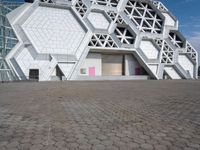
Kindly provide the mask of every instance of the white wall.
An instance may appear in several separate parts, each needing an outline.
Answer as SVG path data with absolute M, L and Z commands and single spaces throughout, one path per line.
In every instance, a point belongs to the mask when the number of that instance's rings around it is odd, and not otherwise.
M 141 41 L 140 49 L 141 47 L 141 49 L 148 59 L 157 59 L 158 58 L 159 50 L 153 45 L 151 41 Z
M 55 69 L 56 61 L 52 60 L 54 61 L 42 60 L 34 60 L 34 59 L 31 54 L 27 48 L 24 48 L 20 54 L 19 52 L 19 54 L 16 58 L 16 60 L 22 71 L 27 78 L 29 77 L 29 70 L 32 69 L 39 69 L 39 81 L 41 81 L 48 80 L 50 75 L 51 74 L 52 74 L 54 67 Z
M 58 63 L 58 66 L 66 78 L 67 78 L 72 70 L 72 69 L 74 66 L 74 64 L 73 63 L 69 64 L 71 63 Z
M 109 22 L 103 14 L 99 12 L 90 12 L 88 16 L 88 19 L 93 26 L 94 28 L 99 29 L 106 29 L 104 30 L 108 29 L 110 23 Z
M 151 70 L 154 74 L 155 75 L 157 75 L 158 68 L 158 64 L 150 64 L 148 65 Z
M 135 75 L 135 68 L 141 67 L 141 66 L 136 59 L 136 58 L 133 57 L 133 55 L 125 55 L 125 75 L 128 76 Z
M 172 79 L 183 79 L 181 77 L 173 67 L 165 67 L 164 69 L 167 73 Z
M 81 74 L 80 70 L 79 72 L 80 72 L 79 74 L 84 76 L 88 76 L 89 74 L 89 67 L 95 67 L 95 76 L 101 76 L 102 74 L 102 65 L 101 54 L 95 53 L 89 53 L 87 57 L 84 62 L 80 68 L 81 69 L 86 69 L 86 74 Z
M 167 13 L 163 13 L 163 14 L 165 17 L 165 25 L 170 26 L 175 26 L 175 22 L 173 18 Z
M 35 9 L 35 10 L 25 22 L 22 26 L 23 29 L 26 34 L 31 42 L 39 53 L 63 54 L 75 54 L 75 53 L 83 39 L 85 35 L 85 31 L 83 28 L 74 16 L 70 10 L 65 9 L 61 9 L 46 7 L 39 7 Z
M 193 76 L 194 78 L 194 66 L 192 62 L 190 61 L 186 55 L 179 55 L 178 58 L 178 62 L 182 67 L 184 70 L 189 71 L 189 72 L 192 78 Z
M 50 75 L 52 76 L 56 76 L 56 66 L 53 70 L 52 74 Z
M 102 74 L 102 55 L 97 53 L 89 53 L 85 61 L 82 65 L 80 69 L 84 69 L 85 67 L 86 71 L 86 74 L 81 74 L 80 70 L 79 72 L 80 72 L 79 74 L 84 76 L 88 76 L 89 74 L 88 75 L 89 69 L 89 67 L 95 67 L 96 76 L 101 76 Z M 135 75 L 135 68 L 142 68 L 141 66 L 136 59 L 136 58 L 132 57 L 134 56 L 130 54 L 131 55 L 126 54 L 128 55 L 125 55 L 125 75 L 128 76 Z

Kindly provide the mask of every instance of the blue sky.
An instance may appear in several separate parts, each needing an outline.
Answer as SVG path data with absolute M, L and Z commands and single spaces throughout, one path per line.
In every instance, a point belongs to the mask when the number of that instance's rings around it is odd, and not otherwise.
M 195 49 L 199 51 L 199 63 L 200 61 L 200 0 L 160 0 L 172 13 L 179 21 L 179 29 L 181 32 L 193 46 Z

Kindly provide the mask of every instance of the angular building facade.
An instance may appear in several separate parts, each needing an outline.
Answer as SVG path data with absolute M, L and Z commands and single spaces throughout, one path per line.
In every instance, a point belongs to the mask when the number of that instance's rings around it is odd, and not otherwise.
M 111 80 L 152 79 L 197 79 L 198 56 L 197 52 L 178 30 L 178 21 L 161 2 L 150 0 L 56 0 L 36 0 L 32 3 L 26 3 L 9 13 L 7 17 L 16 35 L 18 42 L 6 56 L 6 62 L 20 80 L 37 79 L 40 81 L 57 80 Z

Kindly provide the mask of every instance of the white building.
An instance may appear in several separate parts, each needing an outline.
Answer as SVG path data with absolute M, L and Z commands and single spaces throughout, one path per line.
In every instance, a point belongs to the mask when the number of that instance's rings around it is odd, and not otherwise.
M 6 61 L 16 74 L 20 80 L 24 80 L 33 78 L 37 78 L 41 81 L 52 80 L 96 80 L 107 79 L 111 80 L 118 79 L 197 79 L 198 56 L 197 52 L 181 34 L 178 30 L 178 22 L 163 4 L 157 1 L 147 0 L 74 0 L 70 1 L 64 0 L 36 0 L 32 3 L 26 3 L 11 12 L 7 16 L 19 42 L 10 52 L 6 57 Z

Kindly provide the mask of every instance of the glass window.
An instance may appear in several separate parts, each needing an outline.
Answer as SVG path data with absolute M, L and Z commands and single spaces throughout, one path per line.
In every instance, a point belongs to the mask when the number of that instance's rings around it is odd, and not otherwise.
M 5 36 L 8 37 L 12 38 L 16 38 L 14 33 L 12 29 L 8 29 L 8 27 L 5 32 Z
M 5 54 L 6 55 L 12 50 L 10 49 L 6 49 Z
M 11 49 L 16 45 L 17 41 L 12 39 L 7 39 L 6 46 L 6 48 Z
M 6 43 L 12 43 L 12 39 L 8 38 L 6 39 Z
M 9 19 L 5 19 L 5 25 L 4 23 L 5 26 L 10 27 L 10 24 L 8 20 Z
M 5 29 L 5 36 L 9 36 L 9 30 Z
M 12 48 L 13 44 L 11 43 L 6 43 L 6 48 L 10 48 L 8 49 Z
M 3 47 L 3 37 L 0 37 L 0 47 Z
M 3 26 L 0 26 L 0 36 L 3 36 Z
M 0 56 L 2 56 L 3 47 L 2 49 L 0 46 Z
M 81 74 L 86 74 L 86 68 L 81 68 L 80 71 Z
M 4 17 L 0 16 L 0 25 L 3 25 L 3 18 Z

